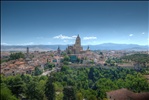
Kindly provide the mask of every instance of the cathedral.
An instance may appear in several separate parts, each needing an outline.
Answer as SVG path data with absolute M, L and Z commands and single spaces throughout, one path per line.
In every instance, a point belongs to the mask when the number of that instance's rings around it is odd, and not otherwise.
M 69 54 L 80 54 L 83 50 L 83 48 L 81 46 L 81 40 L 79 36 L 79 34 L 76 39 L 75 44 L 71 46 L 68 46 L 68 48 L 66 48 L 66 52 Z

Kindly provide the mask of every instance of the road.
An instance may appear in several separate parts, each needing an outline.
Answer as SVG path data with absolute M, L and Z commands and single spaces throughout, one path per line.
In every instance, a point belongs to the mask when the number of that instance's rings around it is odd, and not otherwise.
M 54 67 L 52 70 L 43 72 L 41 75 L 42 76 L 48 75 L 52 72 L 55 72 L 60 68 Z

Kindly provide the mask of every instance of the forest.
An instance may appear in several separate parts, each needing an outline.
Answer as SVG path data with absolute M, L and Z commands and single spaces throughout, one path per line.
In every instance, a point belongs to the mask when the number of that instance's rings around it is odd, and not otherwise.
M 99 67 L 81 68 L 71 68 L 66 65 L 62 66 L 61 71 L 54 73 L 50 74 L 50 76 L 39 76 L 31 75 L 25 74 L 27 75 L 22 75 L 10 76 L 6 77 L 2 75 L 0 80 L 1 86 L 1 96 L 1 100 L 18 100 L 21 98 L 25 98 L 25 100 L 84 100 L 82 99 L 91 100 L 107 100 L 106 96 L 106 92 L 113 90 L 124 88 L 126 88 L 137 93 L 141 92 L 145 92 L 149 91 L 149 84 L 143 74 L 148 74 L 149 69 L 147 68 L 142 68 L 139 72 L 134 69 L 126 68 L 115 67 L 103 68 Z

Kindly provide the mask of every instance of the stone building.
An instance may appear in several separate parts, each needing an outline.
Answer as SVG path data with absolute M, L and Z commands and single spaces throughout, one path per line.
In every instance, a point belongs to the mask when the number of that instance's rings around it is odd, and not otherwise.
M 75 44 L 72 46 L 68 46 L 68 48 L 66 48 L 66 52 L 69 54 L 80 54 L 81 52 L 82 50 L 83 52 L 83 48 L 81 46 L 81 37 L 80 39 L 79 34 L 76 39 Z
M 58 45 L 57 54 L 60 55 L 61 53 L 61 51 L 59 46 Z
M 25 59 L 28 64 L 28 61 L 32 60 L 30 59 L 29 48 L 28 46 L 26 50 L 26 53 L 25 57 L 26 55 Z

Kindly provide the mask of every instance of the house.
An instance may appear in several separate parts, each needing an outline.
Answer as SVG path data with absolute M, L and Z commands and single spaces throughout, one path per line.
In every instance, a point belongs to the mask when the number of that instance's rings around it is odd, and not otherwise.
M 77 61 L 77 56 L 75 55 L 70 55 L 70 61 L 73 63 Z
M 108 100 L 149 100 L 149 92 L 139 93 L 135 93 L 125 88 L 123 88 L 121 89 L 108 92 L 106 92 Z

